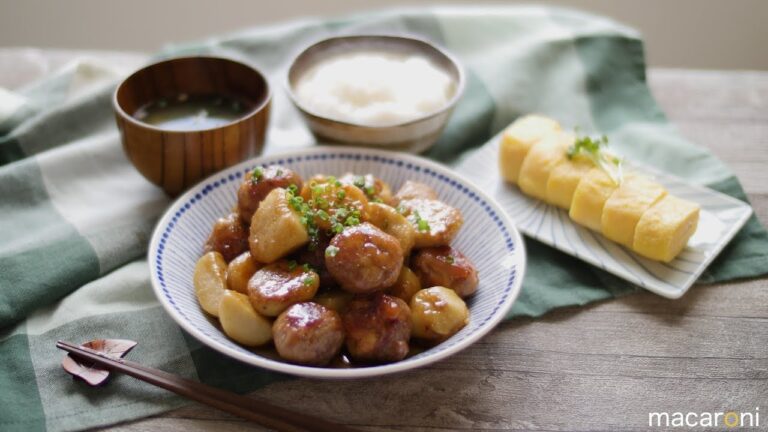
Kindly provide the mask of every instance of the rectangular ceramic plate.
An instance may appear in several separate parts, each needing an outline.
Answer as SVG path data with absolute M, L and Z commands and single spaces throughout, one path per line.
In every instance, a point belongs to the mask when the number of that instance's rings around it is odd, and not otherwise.
M 570 219 L 566 211 L 525 195 L 516 186 L 502 181 L 498 171 L 498 149 L 500 136 L 497 136 L 465 160 L 460 163 L 457 170 L 472 180 L 483 190 L 495 198 L 509 215 L 522 233 L 585 261 L 659 295 L 670 298 L 678 298 L 683 295 L 746 222 L 752 213 L 751 207 L 739 200 L 707 188 L 690 184 L 679 178 L 644 167 L 633 167 L 634 170 L 649 174 L 666 187 L 670 194 L 698 203 L 701 207 L 700 219 L 697 230 L 688 245 L 674 261 L 667 263 L 650 260 L 634 253 L 626 248 L 605 238 L 600 234 L 578 225 Z

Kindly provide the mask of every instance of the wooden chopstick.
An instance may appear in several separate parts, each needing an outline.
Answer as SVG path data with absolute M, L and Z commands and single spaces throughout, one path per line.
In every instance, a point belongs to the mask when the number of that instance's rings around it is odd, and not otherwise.
M 76 356 L 90 361 L 113 371 L 117 371 L 199 402 L 279 431 L 294 432 L 316 431 L 321 432 L 357 432 L 357 429 L 334 423 L 312 416 L 277 406 L 264 401 L 258 400 L 213 387 L 124 359 L 112 357 L 94 350 L 63 341 L 57 341 L 56 347 Z

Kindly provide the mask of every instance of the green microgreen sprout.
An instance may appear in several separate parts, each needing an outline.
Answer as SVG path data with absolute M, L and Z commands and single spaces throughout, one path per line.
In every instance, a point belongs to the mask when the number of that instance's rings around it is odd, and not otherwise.
M 608 137 L 604 135 L 599 138 L 587 136 L 578 136 L 574 142 L 567 150 L 567 157 L 571 160 L 579 156 L 584 157 L 606 173 L 616 185 L 620 185 L 623 179 L 623 159 L 608 151 Z

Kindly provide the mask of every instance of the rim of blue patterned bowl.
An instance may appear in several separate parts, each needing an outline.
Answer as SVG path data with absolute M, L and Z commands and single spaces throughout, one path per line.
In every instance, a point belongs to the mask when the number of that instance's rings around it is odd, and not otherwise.
M 507 314 L 519 295 L 526 268 L 527 256 L 522 237 L 509 217 L 495 200 L 470 181 L 445 166 L 418 156 L 374 149 L 343 146 L 316 146 L 312 147 L 259 157 L 238 164 L 212 175 L 191 188 L 174 202 L 159 221 L 151 238 L 148 255 L 153 290 L 165 310 L 180 327 L 204 344 L 223 354 L 248 364 L 277 372 L 306 377 L 328 379 L 342 379 L 372 377 L 401 372 L 425 366 L 446 358 L 470 346 L 491 331 Z M 490 315 L 473 331 L 457 339 L 457 335 L 416 356 L 393 363 L 351 368 L 330 368 L 303 366 L 272 359 L 250 351 L 243 347 L 235 349 L 217 341 L 204 330 L 193 323 L 179 308 L 165 282 L 163 266 L 163 251 L 166 240 L 184 215 L 195 203 L 199 203 L 212 190 L 229 181 L 239 181 L 246 172 L 261 164 L 288 163 L 335 158 L 354 160 L 363 160 L 393 165 L 425 173 L 449 184 L 455 193 L 464 193 L 493 219 L 504 238 L 508 254 L 503 265 L 510 270 L 506 287 L 496 289 L 499 299 Z

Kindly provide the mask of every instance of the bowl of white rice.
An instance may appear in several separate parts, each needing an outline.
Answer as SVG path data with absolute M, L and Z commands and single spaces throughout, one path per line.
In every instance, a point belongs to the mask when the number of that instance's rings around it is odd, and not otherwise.
M 463 91 L 464 85 L 464 73 L 461 66 L 453 56 L 427 41 L 411 37 L 384 35 L 355 35 L 329 38 L 310 45 L 297 56 L 288 70 L 287 88 L 292 101 L 301 112 L 309 128 L 320 142 L 359 145 L 417 153 L 425 151 L 437 141 Z

